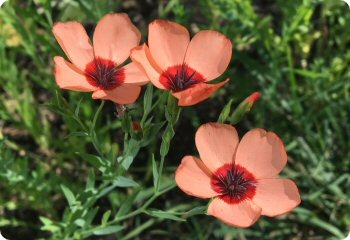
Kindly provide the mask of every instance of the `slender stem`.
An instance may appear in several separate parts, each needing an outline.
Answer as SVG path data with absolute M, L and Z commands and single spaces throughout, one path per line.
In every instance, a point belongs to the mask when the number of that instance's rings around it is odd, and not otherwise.
M 114 219 L 106 223 L 103 227 L 109 226 L 115 224 L 119 222 L 130 218 L 140 214 L 144 212 L 148 207 L 151 204 L 160 196 L 174 188 L 176 185 L 177 184 L 173 183 L 172 184 L 168 186 L 162 190 L 157 193 L 156 193 L 150 198 L 139 208 L 134 211 L 129 213 L 129 214 Z M 92 228 L 82 232 L 82 235 L 88 235 L 93 232 L 97 230 L 101 229 L 101 226 L 96 226 L 98 227 Z
M 95 129 L 96 123 L 100 113 L 101 112 L 105 102 L 106 101 L 102 100 L 99 107 L 98 108 L 94 116 L 92 123 L 90 127 L 89 135 L 92 141 L 92 143 L 94 147 L 100 156 L 104 159 L 106 159 L 105 158 L 103 154 L 98 145 L 98 141 L 96 135 Z
M 145 230 L 150 227 L 160 219 L 150 219 L 142 224 L 136 228 L 134 229 L 125 236 L 120 239 L 121 240 L 127 240 L 133 238 L 138 235 Z
M 145 211 L 151 203 L 158 198 L 158 197 L 167 192 L 176 186 L 177 185 L 173 183 L 173 184 L 156 193 L 141 206 L 141 207 L 130 213 L 121 217 L 115 219 L 114 221 L 117 222 L 124 220 L 137 215 Z
M 74 115 L 74 118 L 84 131 L 87 132 L 87 128 L 83 122 L 77 117 Z
M 160 196 L 174 188 L 176 185 L 174 182 L 162 189 L 160 189 L 160 179 L 162 175 L 164 168 L 165 157 L 167 156 L 170 142 L 174 136 L 173 128 L 177 121 L 180 113 L 182 109 L 178 107 L 176 99 L 173 98 L 173 96 L 169 96 L 168 102 L 167 106 L 169 115 L 167 118 L 167 126 L 165 132 L 168 135 L 163 140 L 163 144 L 167 143 L 167 146 L 163 152 L 161 152 L 161 157 L 159 169 L 158 168 L 159 177 L 156 190 L 153 196 L 152 196 L 145 202 L 144 202 L 142 206 L 135 210 L 123 216 L 117 217 L 110 221 L 106 223 L 103 227 L 110 226 L 143 213 L 144 213 L 151 204 Z M 97 146 L 97 142 L 94 130 L 95 125 L 99 114 L 103 106 L 104 102 L 102 102 L 95 115 L 90 129 L 90 135 L 92 138 L 95 147 L 98 152 L 102 157 L 102 153 L 99 150 Z M 85 231 L 82 231 L 82 235 L 88 235 L 101 228 L 103 226 L 98 226 Z M 128 135 L 125 135 L 126 140 Z
M 175 135 L 175 133 L 173 129 L 179 118 L 180 112 L 181 114 L 181 109 L 178 105 L 177 100 L 171 95 L 169 95 L 168 100 L 167 106 L 169 117 L 167 117 L 167 126 L 164 133 L 165 137 L 163 137 L 161 147 L 161 154 L 160 165 L 158 169 L 158 180 L 156 184 L 155 192 L 158 192 L 159 187 L 164 167 L 165 157 L 168 155 L 170 143 L 173 138 Z M 163 145 L 167 147 L 164 149 L 162 149 Z
M 156 190 L 157 193 L 159 188 L 160 182 L 160 180 L 162 176 L 164 166 L 165 156 L 161 156 L 159 169 L 158 171 L 159 177 L 158 175 L 158 180 Z

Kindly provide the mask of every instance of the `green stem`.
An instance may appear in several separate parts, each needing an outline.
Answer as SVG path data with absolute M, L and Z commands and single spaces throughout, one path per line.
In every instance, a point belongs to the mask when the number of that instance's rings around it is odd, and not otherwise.
M 174 188 L 177 185 L 174 183 L 170 185 L 157 193 L 156 193 L 141 206 L 141 207 L 130 213 L 125 215 L 118 218 L 113 219 L 113 220 L 106 223 L 103 227 L 109 226 L 115 224 L 119 222 L 130 218 L 145 212 L 149 205 L 151 204 L 160 196 Z M 97 230 L 101 229 L 102 227 L 100 226 L 98 226 L 82 232 L 82 234 L 83 236 L 88 235 L 92 233 Z
M 112 221 L 118 222 L 127 219 L 131 217 L 133 217 L 139 214 L 144 212 L 148 207 L 151 203 L 153 203 L 158 197 L 172 189 L 177 185 L 175 184 L 174 183 L 169 186 L 158 192 L 157 192 L 141 206 L 141 207 L 134 211 L 128 214 L 115 219 Z
M 291 89 L 293 100 L 293 108 L 295 113 L 300 114 L 302 111 L 301 105 L 299 101 L 297 90 L 297 83 L 294 72 L 293 71 L 294 69 L 292 55 L 291 49 L 289 45 L 286 45 L 287 55 L 287 59 L 289 70 L 289 77 L 290 81 Z
M 101 112 L 105 102 L 106 101 L 102 100 L 100 105 L 97 110 L 94 116 L 92 123 L 90 127 L 89 135 L 92 141 L 92 143 L 94 147 L 100 156 L 104 159 L 106 158 L 104 156 L 98 145 L 98 141 L 96 135 L 95 129 L 96 123 L 100 113 Z
M 181 108 L 178 106 L 177 99 L 173 97 L 173 96 L 169 94 L 166 111 L 167 126 L 163 134 L 160 152 L 161 157 L 160 161 L 160 165 L 158 169 L 158 180 L 156 184 L 155 191 L 157 193 L 160 186 L 160 182 L 162 175 L 164 167 L 165 158 L 167 155 L 169 151 L 170 145 L 170 143 L 174 136 L 175 136 L 174 127 L 178 120 L 181 112 Z
M 156 224 L 156 219 L 151 219 L 147 221 L 142 224 L 136 228 L 134 229 L 125 236 L 122 238 L 120 239 L 123 240 L 127 240 L 133 238 L 137 236 L 142 232 L 153 225 L 155 222 Z

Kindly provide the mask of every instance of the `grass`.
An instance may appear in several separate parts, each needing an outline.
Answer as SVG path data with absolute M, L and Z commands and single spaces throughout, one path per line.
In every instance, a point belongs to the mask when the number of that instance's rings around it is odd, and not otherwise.
M 177 0 L 163 1 L 50 1 L 40 0 L 27 2 L 10 0 L 0 10 L 0 228 L 4 237 L 12 239 L 186 239 L 343 239 L 350 229 L 350 71 L 348 67 L 350 60 L 350 11 L 344 2 L 329 0 L 266 1 L 216 0 L 184 1 Z M 233 59 L 224 77 L 231 77 L 230 83 L 209 100 L 190 108 L 184 108 L 177 124 L 164 120 L 164 105 L 171 106 L 165 93 L 151 87 L 145 88 L 137 104 L 128 107 L 126 115 L 121 118 L 115 116 L 115 106 L 107 101 L 96 115 L 100 102 L 92 100 L 89 94 L 62 91 L 56 86 L 53 75 L 53 55 L 64 56 L 50 30 L 55 21 L 77 20 L 82 22 L 91 35 L 97 21 L 107 12 L 127 12 L 133 21 L 141 30 L 146 40 L 148 23 L 157 17 L 176 21 L 188 27 L 192 34 L 200 29 L 215 29 L 227 35 L 234 42 Z M 281 175 L 295 180 L 302 196 L 302 204 L 291 213 L 277 219 L 263 217 L 253 227 L 246 229 L 232 228 L 208 216 L 199 215 L 208 202 L 189 197 L 173 186 L 173 173 L 183 155 L 195 153 L 193 134 L 200 124 L 217 119 L 223 107 L 232 99 L 234 107 L 253 91 L 259 91 L 262 97 L 248 116 L 237 125 L 241 136 L 249 129 L 259 127 L 274 131 L 284 140 L 289 156 L 289 164 Z M 129 120 L 142 121 L 146 128 L 143 133 L 132 133 Z M 165 162 L 161 181 L 154 177 L 158 166 L 163 155 Z M 170 144 L 170 138 L 162 141 L 159 131 L 172 137 L 174 129 L 175 135 Z M 153 195 L 153 181 L 158 181 L 157 196 Z M 178 113 L 170 108 L 170 115 L 174 120 Z M 163 154 L 158 152 L 163 144 Z

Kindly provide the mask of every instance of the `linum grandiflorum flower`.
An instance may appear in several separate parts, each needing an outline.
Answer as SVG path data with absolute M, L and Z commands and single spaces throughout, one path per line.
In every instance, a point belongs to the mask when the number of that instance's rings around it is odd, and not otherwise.
M 70 90 L 86 92 L 93 92 L 92 98 L 97 99 L 108 99 L 120 104 L 125 104 L 132 103 L 139 97 L 141 86 L 149 81 L 146 75 L 133 62 L 121 67 L 119 66 L 127 60 L 130 55 L 130 50 L 138 45 L 140 41 L 141 35 L 139 31 L 132 23 L 127 15 L 123 13 L 117 14 L 107 14 L 97 24 L 93 37 L 93 46 L 83 26 L 77 22 L 59 22 L 55 24 L 52 30 L 55 37 L 71 62 L 66 61 L 63 57 L 57 56 L 54 58 L 55 66 L 55 78 L 59 87 Z
M 207 84 L 207 82 L 220 76 L 226 69 L 230 61 L 232 53 L 232 43 L 227 37 L 218 32 L 210 30 L 200 31 L 190 40 L 190 36 L 188 30 L 183 26 L 173 22 L 162 20 L 155 20 L 149 25 L 148 46 L 144 44 L 132 50 L 131 59 L 142 67 L 153 84 L 160 89 L 170 90 L 175 97 L 179 99 L 178 105 L 183 106 L 193 105 L 208 98 L 214 92 L 228 81 L 228 79 L 217 84 Z
M 193 156 L 185 156 L 175 174 L 175 179 L 179 188 L 189 195 L 201 198 L 214 198 L 208 207 L 207 213 L 230 225 L 241 227 L 249 227 L 262 215 L 273 217 L 287 213 L 300 204 L 300 196 L 297 187 L 294 182 L 288 179 L 282 179 L 277 176 L 284 167 L 287 161 L 287 155 L 283 144 L 279 137 L 272 132 L 268 132 L 262 129 L 254 129 L 245 134 L 240 142 L 235 128 L 230 125 L 215 123 L 208 123 L 201 126 L 196 133 L 195 141 L 201 160 Z

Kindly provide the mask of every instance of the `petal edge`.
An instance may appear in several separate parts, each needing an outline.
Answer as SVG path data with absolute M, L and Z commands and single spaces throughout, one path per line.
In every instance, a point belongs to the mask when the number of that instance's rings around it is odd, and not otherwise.
M 256 128 L 251 130 L 244 135 L 240 142 L 238 146 L 235 160 L 236 164 L 238 164 L 244 167 L 254 175 L 257 179 L 270 178 L 277 176 L 282 170 L 285 166 L 287 162 L 287 154 L 284 146 L 282 141 L 276 134 L 272 132 L 268 132 L 263 129 Z
M 211 173 L 202 162 L 201 160 L 195 157 L 191 156 L 186 156 L 182 159 L 181 163 L 177 169 L 175 175 L 175 180 L 179 188 L 184 192 L 189 195 L 201 198 L 210 198 L 216 196 L 217 194 L 211 187 L 211 181 L 210 177 Z
M 57 22 L 53 25 L 52 31 L 56 39 L 63 50 L 72 63 L 76 66 L 82 71 L 84 71 L 87 64 L 93 61 L 94 57 L 93 48 L 89 38 L 83 26 L 78 22 L 72 21 L 70 22 Z
M 172 93 L 175 97 L 179 99 L 178 105 L 181 106 L 189 106 L 194 105 L 205 100 L 211 96 L 212 94 L 229 81 L 229 79 L 226 79 L 226 80 L 216 84 L 198 83 L 191 87 L 185 90 L 173 93 Z
M 261 214 L 261 208 L 257 206 L 252 202 L 248 200 L 241 202 L 237 204 L 229 204 L 219 198 L 215 198 L 209 205 L 208 210 L 208 214 L 213 216 L 219 219 L 225 223 L 229 225 L 244 228 L 248 227 L 254 224 L 259 218 Z
M 115 14 L 108 14 L 103 17 L 98 23 L 95 29 L 93 40 L 95 56 L 114 61 L 116 63 L 119 65 L 125 61 L 130 55 L 131 49 L 135 47 L 139 44 L 141 37 L 141 33 L 137 28 L 131 21 L 127 14 L 123 13 L 117 13 Z
M 95 90 L 96 88 L 94 86 L 90 85 L 86 79 L 86 78 L 80 70 L 72 64 L 67 61 L 62 57 L 58 56 L 55 56 L 54 59 L 55 66 L 54 71 L 55 78 L 57 85 L 61 88 L 69 90 L 85 92 L 90 92 Z
M 259 180 L 257 185 L 255 197 L 251 200 L 256 204 L 262 208 L 262 215 L 273 217 L 285 214 L 289 212 L 299 205 L 301 201 L 300 196 L 298 189 L 296 185 L 292 180 L 288 179 L 263 179 Z
M 153 58 L 162 69 L 164 71 L 166 71 L 168 67 L 178 65 L 183 63 L 188 45 L 190 41 L 189 31 L 183 26 L 177 23 L 165 20 L 157 19 L 149 24 L 149 31 L 148 42 L 149 48 Z
M 98 90 L 93 93 L 92 98 L 95 99 L 103 99 L 110 100 L 116 103 L 121 104 L 130 104 L 135 102 L 139 96 L 141 89 L 141 87 L 137 85 L 125 84 L 122 85 L 112 90 Z
M 197 131 L 195 137 L 195 143 L 201 158 L 206 166 L 214 173 L 216 170 L 224 165 L 233 163 L 234 159 L 234 155 L 239 142 L 239 138 L 236 129 L 232 126 L 227 124 L 215 123 L 207 123 L 200 126 Z
M 218 77 L 225 72 L 230 62 L 232 54 L 232 44 L 230 40 L 224 35 L 216 31 L 210 30 L 204 30 L 198 32 L 192 39 L 188 47 L 186 54 L 185 61 L 190 67 L 194 69 L 205 77 L 206 81 L 212 80 Z

